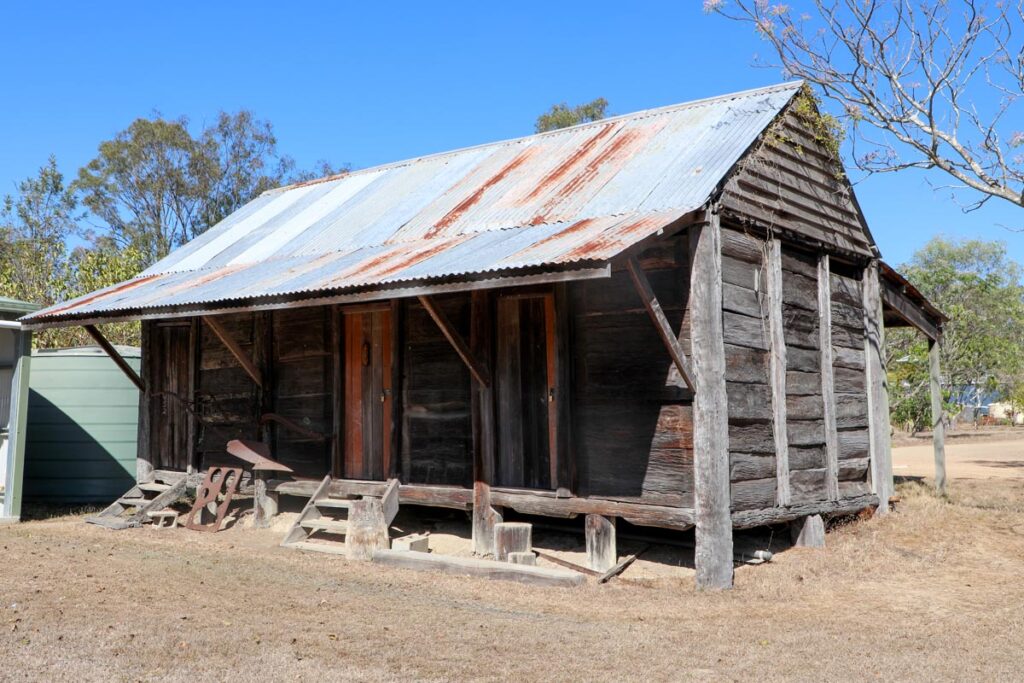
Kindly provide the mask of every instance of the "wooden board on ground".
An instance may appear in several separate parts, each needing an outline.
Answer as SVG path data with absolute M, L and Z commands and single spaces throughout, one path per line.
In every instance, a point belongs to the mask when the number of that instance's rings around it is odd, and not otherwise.
M 394 567 L 424 571 L 434 571 L 451 574 L 480 577 L 495 580 L 506 580 L 533 585 L 557 587 L 572 587 L 580 585 L 584 582 L 584 577 L 578 573 L 565 570 L 480 559 L 388 550 L 378 550 L 373 553 L 373 562 Z

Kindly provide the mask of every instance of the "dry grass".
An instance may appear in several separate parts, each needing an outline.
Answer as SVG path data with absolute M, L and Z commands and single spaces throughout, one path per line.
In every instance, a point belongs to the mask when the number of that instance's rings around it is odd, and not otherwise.
M 624 580 L 576 589 L 548 589 L 394 570 L 276 548 L 281 534 L 234 529 L 214 536 L 181 530 L 108 532 L 65 516 L 0 529 L 4 566 L 0 582 L 0 657 L 7 680 L 467 680 L 659 680 L 1018 679 L 1019 654 L 1024 644 L 1024 583 L 1020 580 L 1024 543 L 1024 482 L 957 482 L 949 499 L 938 499 L 919 483 L 900 486 L 903 501 L 895 515 L 840 526 L 829 533 L 826 551 L 794 550 L 780 553 L 772 564 L 739 568 L 734 592 L 696 594 L 690 572 L 637 581 L 627 571 Z

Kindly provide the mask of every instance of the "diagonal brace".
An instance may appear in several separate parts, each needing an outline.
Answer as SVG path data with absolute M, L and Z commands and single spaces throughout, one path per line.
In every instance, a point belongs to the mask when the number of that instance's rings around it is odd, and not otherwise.
M 677 339 L 659 302 L 655 295 L 645 274 L 636 259 L 632 256 L 627 259 L 626 264 L 635 288 L 650 316 L 671 357 L 684 381 L 691 391 L 696 391 L 689 362 L 682 347 Z
M 489 388 L 491 384 L 488 371 L 484 365 L 476 359 L 459 333 L 451 324 L 441 309 L 436 306 L 431 298 L 427 296 L 419 296 L 418 300 L 438 326 L 443 334 L 463 361 L 475 379 L 485 388 Z
M 85 325 L 84 328 L 93 339 L 101 348 L 114 362 L 128 378 L 141 391 L 145 392 L 145 385 L 142 379 L 120 354 L 112 344 L 106 338 L 99 329 L 92 325 Z
M 261 371 L 246 354 L 239 344 L 234 340 L 226 329 L 215 317 L 209 316 L 205 316 L 201 318 L 210 328 L 239 363 L 244 371 L 249 375 L 258 386 L 263 387 Z

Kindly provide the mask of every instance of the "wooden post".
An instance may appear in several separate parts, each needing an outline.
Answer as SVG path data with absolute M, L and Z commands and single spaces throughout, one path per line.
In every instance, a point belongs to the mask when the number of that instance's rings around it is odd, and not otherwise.
M 474 380 L 472 394 L 473 454 L 473 478 L 472 552 L 477 555 L 490 555 L 494 553 L 494 526 L 502 521 L 501 511 L 491 506 L 490 486 L 493 476 L 496 445 L 494 394 L 493 383 L 485 384 Z M 487 291 L 474 291 L 471 295 L 471 323 L 470 346 L 474 357 L 480 359 L 485 367 L 493 369 L 492 356 L 492 299 Z
M 389 550 L 389 535 L 382 500 L 378 498 L 365 498 L 352 501 L 349 509 L 348 524 L 345 537 L 345 544 L 346 554 L 349 559 L 368 561 L 372 559 L 375 550 Z
M 733 550 L 730 489 L 728 415 L 722 310 L 722 271 L 720 218 L 716 212 L 710 211 L 707 225 L 691 228 L 691 275 L 690 296 L 692 360 L 696 387 L 693 411 L 696 544 L 695 561 L 697 574 L 696 581 L 698 589 L 724 589 L 733 587 Z
M 929 366 L 933 435 L 933 440 L 935 467 L 935 482 L 936 490 L 941 494 L 945 494 L 946 488 L 945 451 L 944 447 L 945 427 L 942 392 L 940 378 L 940 339 L 929 339 Z
M 522 553 L 532 551 L 532 525 L 528 523 L 514 522 L 502 522 L 494 526 L 494 556 L 497 561 L 509 561 L 509 555 L 513 553 Z
M 585 521 L 585 532 L 588 567 L 596 571 L 604 572 L 614 567 L 617 562 L 616 533 L 615 518 L 610 519 L 600 515 L 588 514 Z
M 144 389 L 140 395 L 139 412 L 138 440 L 136 462 L 136 483 L 148 482 L 152 479 L 154 470 L 151 453 L 152 435 L 152 410 L 151 406 L 152 398 L 150 390 Z M 152 386 L 152 370 L 154 354 L 155 322 L 143 320 L 140 324 L 141 352 L 140 370 L 144 386 Z
M 890 431 L 887 385 L 884 363 L 884 323 L 880 290 L 879 267 L 877 261 L 872 261 L 864 271 L 862 291 L 865 326 L 865 362 L 869 423 L 869 444 L 873 492 L 880 498 L 877 514 L 883 515 L 889 512 L 889 501 L 893 491 Z
M 769 322 L 771 398 L 773 418 L 773 432 L 776 457 L 776 505 L 781 506 L 789 505 L 791 498 L 788 455 L 786 374 L 787 370 L 787 353 L 784 334 L 782 308 L 783 295 L 782 288 L 781 244 L 779 239 L 771 239 L 768 244 L 766 278 L 766 286 L 769 309 L 768 314 Z
M 812 515 L 796 520 L 791 523 L 791 533 L 794 546 L 798 547 L 819 548 L 825 548 L 825 531 L 823 518 L 819 515 Z
M 819 337 L 821 378 L 823 406 L 823 417 L 825 429 L 825 481 L 828 500 L 839 500 L 838 473 L 838 437 L 834 379 L 832 339 L 830 260 L 828 254 L 821 254 L 819 258 L 817 276 L 819 319 Z
M 268 471 L 258 470 L 254 472 L 254 528 L 265 528 L 270 525 L 270 521 L 278 512 L 278 497 L 276 493 L 272 493 L 267 490 Z

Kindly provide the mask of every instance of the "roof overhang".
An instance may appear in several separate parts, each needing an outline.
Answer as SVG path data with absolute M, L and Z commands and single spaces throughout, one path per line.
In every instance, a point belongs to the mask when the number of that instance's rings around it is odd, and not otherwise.
M 941 338 L 943 325 L 949 318 L 928 301 L 926 297 L 904 277 L 886 263 L 880 262 L 881 287 L 880 291 L 883 304 L 884 322 L 887 327 L 914 327 L 931 340 L 937 341 Z

